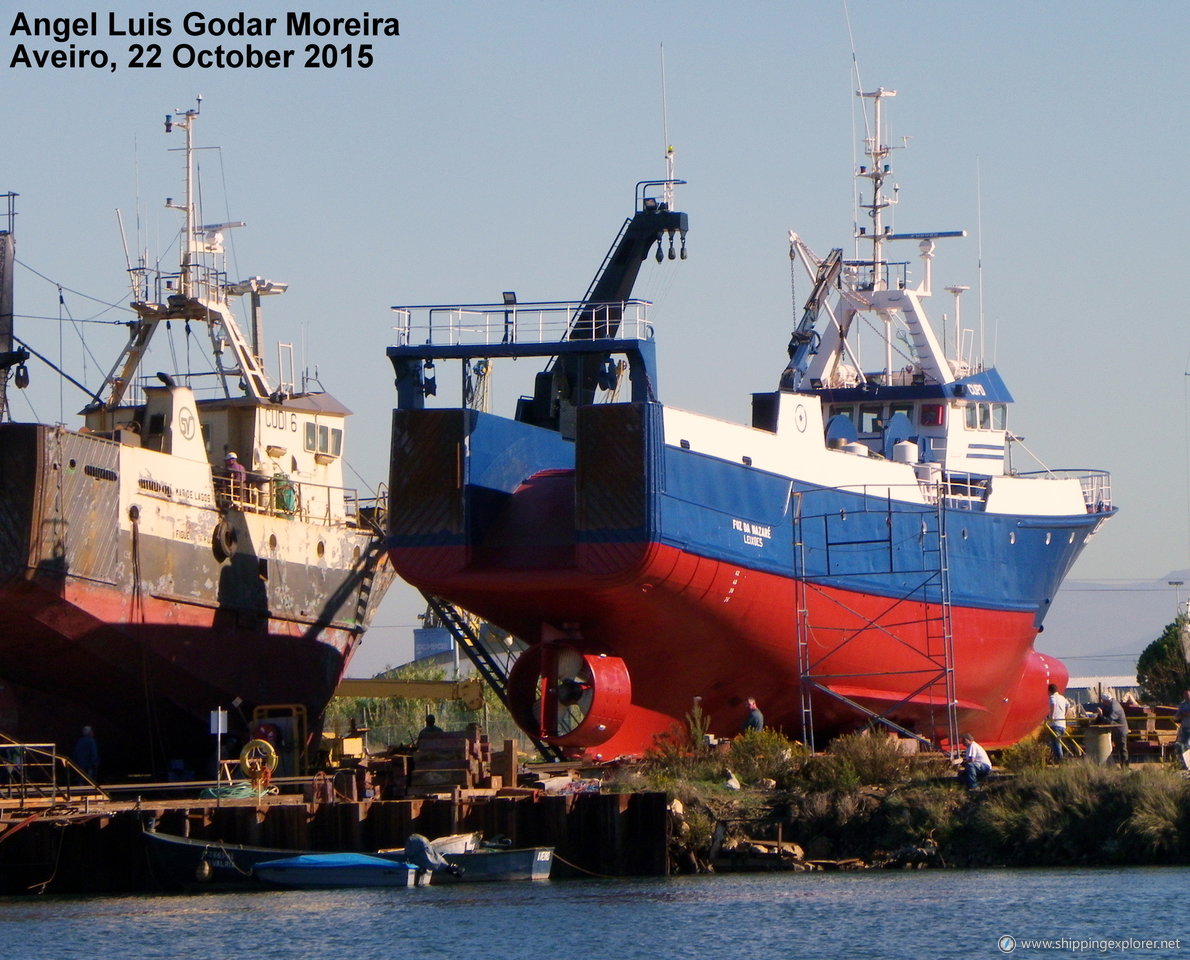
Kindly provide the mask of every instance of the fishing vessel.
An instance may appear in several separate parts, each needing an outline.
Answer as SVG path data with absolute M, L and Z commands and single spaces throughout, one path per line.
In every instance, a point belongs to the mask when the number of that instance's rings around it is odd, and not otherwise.
M 698 712 L 714 734 L 735 735 L 755 697 L 769 725 L 810 742 L 873 725 L 946 748 L 964 729 L 989 746 L 1012 744 L 1038 726 L 1045 715 L 1048 682 L 1065 687 L 1066 667 L 1032 648 L 1061 581 L 1095 532 L 1114 513 L 1108 473 L 1095 470 L 1023 470 L 1007 417 L 1012 398 L 998 372 L 979 358 L 977 332 L 961 326 L 956 296 L 953 324 L 927 317 L 936 250 L 963 231 L 894 233 L 887 213 L 895 198 L 883 108 L 893 90 L 859 93 L 872 120 L 858 171 L 867 223 L 853 231 L 854 252 L 816 256 L 801 236 L 790 234 L 790 255 L 809 285 L 775 388 L 752 395 L 752 423 L 736 424 L 665 405 L 659 398 L 650 305 L 630 295 L 644 257 L 685 259 L 687 216 L 673 208 L 674 178 L 638 184 L 636 205 L 585 297 L 575 303 L 435 305 L 397 307 L 398 342 L 388 350 L 398 376 L 392 443 L 390 552 L 400 576 L 512 632 L 530 645 L 510 670 L 507 693 L 523 729 L 568 753 L 603 759 L 642 752 Z M 513 416 L 497 416 L 473 401 L 493 359 L 548 357 Z M 437 381 L 435 362 L 461 359 L 465 402 L 454 409 L 427 407 Z M 907 243 L 918 247 L 913 261 L 893 255 Z
M 264 733 L 280 750 L 284 772 L 298 772 L 323 710 L 393 576 L 383 552 L 376 506 L 344 486 L 343 461 L 347 409 L 322 389 L 269 378 L 264 368 L 261 299 L 286 287 L 256 276 L 238 283 L 226 271 L 222 234 L 240 224 L 205 224 L 196 201 L 194 132 L 201 103 L 166 119 L 166 132 L 185 134 L 185 199 L 165 203 L 183 216 L 177 270 L 129 263 L 133 293 L 127 343 L 99 388 L 88 393 L 81 426 L 10 422 L 5 402 L 0 440 L 0 732 L 19 740 L 72 746 L 84 725 L 92 726 L 101 748 L 101 774 L 106 780 L 132 773 L 209 775 L 216 742 L 211 712 L 226 709 L 228 736 Z M 3 387 L 26 384 L 33 345 L 16 337 L 12 327 L 12 194 L 8 232 L 3 235 L 4 315 L 0 322 Z M 245 337 L 231 310 L 240 297 L 250 304 L 252 339 Z M 186 338 L 182 349 L 165 348 L 170 335 Z

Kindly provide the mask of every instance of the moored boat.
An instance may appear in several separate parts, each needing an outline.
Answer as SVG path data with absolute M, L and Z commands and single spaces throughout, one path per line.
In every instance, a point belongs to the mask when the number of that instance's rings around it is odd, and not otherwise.
M 315 853 L 261 862 L 255 866 L 255 874 L 264 883 L 275 886 L 299 888 L 370 887 L 412 887 L 428 882 L 428 874 L 411 864 L 364 854 L 350 853 Z
M 267 374 L 260 299 L 287 287 L 258 277 L 233 282 L 227 274 L 222 235 L 239 223 L 203 224 L 196 199 L 193 135 L 198 108 L 167 119 L 166 130 L 185 134 L 186 197 L 166 204 L 183 215 L 178 270 L 164 270 L 143 261 L 129 268 L 133 289 L 128 341 L 100 387 L 90 390 L 79 428 L 43 423 L 0 423 L 0 709 L 0 730 L 19 740 L 56 743 L 67 751 L 85 724 L 93 727 L 102 749 L 101 775 L 109 781 L 131 774 L 211 775 L 210 711 L 228 708 L 231 734 L 243 741 L 261 731 L 281 749 L 281 773 L 297 773 L 319 731 L 319 718 L 393 576 L 382 551 L 375 506 L 344 486 L 343 458 L 347 409 L 320 388 Z M 26 383 L 31 349 L 13 335 L 10 306 L 0 328 L 0 386 Z M 231 310 L 239 297 L 250 305 L 252 337 L 245 336 Z M 12 264 L 11 215 L 3 269 L 10 305 Z
M 390 554 L 401 577 L 508 630 L 530 645 L 508 676 L 508 696 L 525 731 L 572 754 L 604 759 L 642 752 L 682 722 L 696 703 L 720 736 L 738 732 L 749 696 L 760 702 L 768 724 L 811 742 L 875 723 L 930 744 L 954 745 L 961 727 L 989 746 L 1011 744 L 1035 728 L 1045 716 L 1047 683 L 1065 686 L 1066 667 L 1032 648 L 1059 585 L 1093 534 L 1114 511 L 1108 474 L 1100 470 L 1021 470 L 1006 417 L 1012 398 L 999 374 L 977 355 L 978 338 L 958 323 L 936 327 L 926 314 L 937 244 L 962 232 L 895 233 L 885 222 L 890 168 L 881 90 L 860 94 L 875 113 L 858 178 L 872 190 L 851 260 L 840 247 L 821 259 L 794 233 L 789 254 L 808 273 L 809 289 L 776 390 L 754 394 L 751 424 L 733 424 L 660 403 L 649 304 L 629 299 L 640 263 L 653 250 L 685 248 L 687 217 L 672 207 L 673 179 L 639 184 L 636 205 L 586 296 L 575 303 L 440 304 L 398 308 L 398 343 L 388 351 L 398 377 L 392 446 Z M 476 403 L 432 410 L 436 361 L 462 360 L 466 397 L 482 396 L 490 360 L 549 358 L 512 417 L 493 415 Z M 920 266 L 890 257 L 896 243 L 917 242 Z
M 171 889 L 207 889 L 216 890 L 259 886 L 256 868 L 261 864 L 311 854 L 316 851 L 274 848 L 200 839 L 147 830 L 143 834 L 158 884 Z M 430 842 L 448 863 L 463 868 L 457 872 L 439 871 L 431 874 L 430 883 L 483 882 L 549 879 L 553 861 L 553 847 L 509 848 L 478 843 L 474 833 L 435 838 Z M 391 863 L 405 863 L 403 847 L 372 852 L 368 856 Z

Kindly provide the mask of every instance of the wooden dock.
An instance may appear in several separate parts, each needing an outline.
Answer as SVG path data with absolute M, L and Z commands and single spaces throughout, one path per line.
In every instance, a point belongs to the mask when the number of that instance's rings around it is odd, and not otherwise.
M 456 790 L 448 797 L 326 802 L 308 799 L 301 793 L 284 793 L 260 799 L 179 799 L 121 800 L 85 795 L 18 806 L 10 801 L 0 804 L 0 894 L 164 892 L 162 878 L 155 876 L 142 831 L 153 826 L 163 832 L 207 840 L 296 850 L 364 852 L 403 845 L 410 833 L 436 836 L 479 830 L 486 838 L 505 837 L 515 846 L 554 846 L 554 878 L 588 875 L 615 877 L 668 875 L 670 820 L 664 793 L 549 795 L 537 790 Z

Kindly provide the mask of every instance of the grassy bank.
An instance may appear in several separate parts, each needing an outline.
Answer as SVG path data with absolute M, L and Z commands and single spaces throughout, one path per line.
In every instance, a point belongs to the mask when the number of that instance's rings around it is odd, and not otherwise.
M 676 799 L 674 860 L 686 870 L 707 869 L 714 854 L 745 848 L 750 840 L 781 840 L 796 844 L 802 860 L 833 861 L 855 859 L 872 866 L 1099 865 L 1177 864 L 1190 862 L 1190 783 L 1169 765 L 1148 764 L 1122 769 L 1072 761 L 1059 766 L 1044 766 L 1045 747 L 1027 742 L 998 757 L 1004 771 L 971 794 L 956 782 L 950 763 L 938 756 L 905 757 L 895 742 L 881 736 L 847 736 L 833 742 L 825 753 L 811 756 L 803 746 L 769 730 L 744 735 L 717 748 L 692 749 L 690 742 L 668 741 L 643 763 L 622 773 L 614 783 L 620 790 L 664 790 Z

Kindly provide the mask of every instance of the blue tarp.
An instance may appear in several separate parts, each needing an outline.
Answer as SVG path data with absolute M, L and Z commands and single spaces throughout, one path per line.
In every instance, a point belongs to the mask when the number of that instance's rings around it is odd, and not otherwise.
M 305 854 L 287 858 L 272 860 L 257 864 L 257 868 L 309 868 L 332 869 L 339 868 L 370 868 L 391 870 L 395 868 L 415 869 L 412 865 L 401 861 L 394 861 L 364 854 L 350 853 L 328 853 L 324 854 Z

